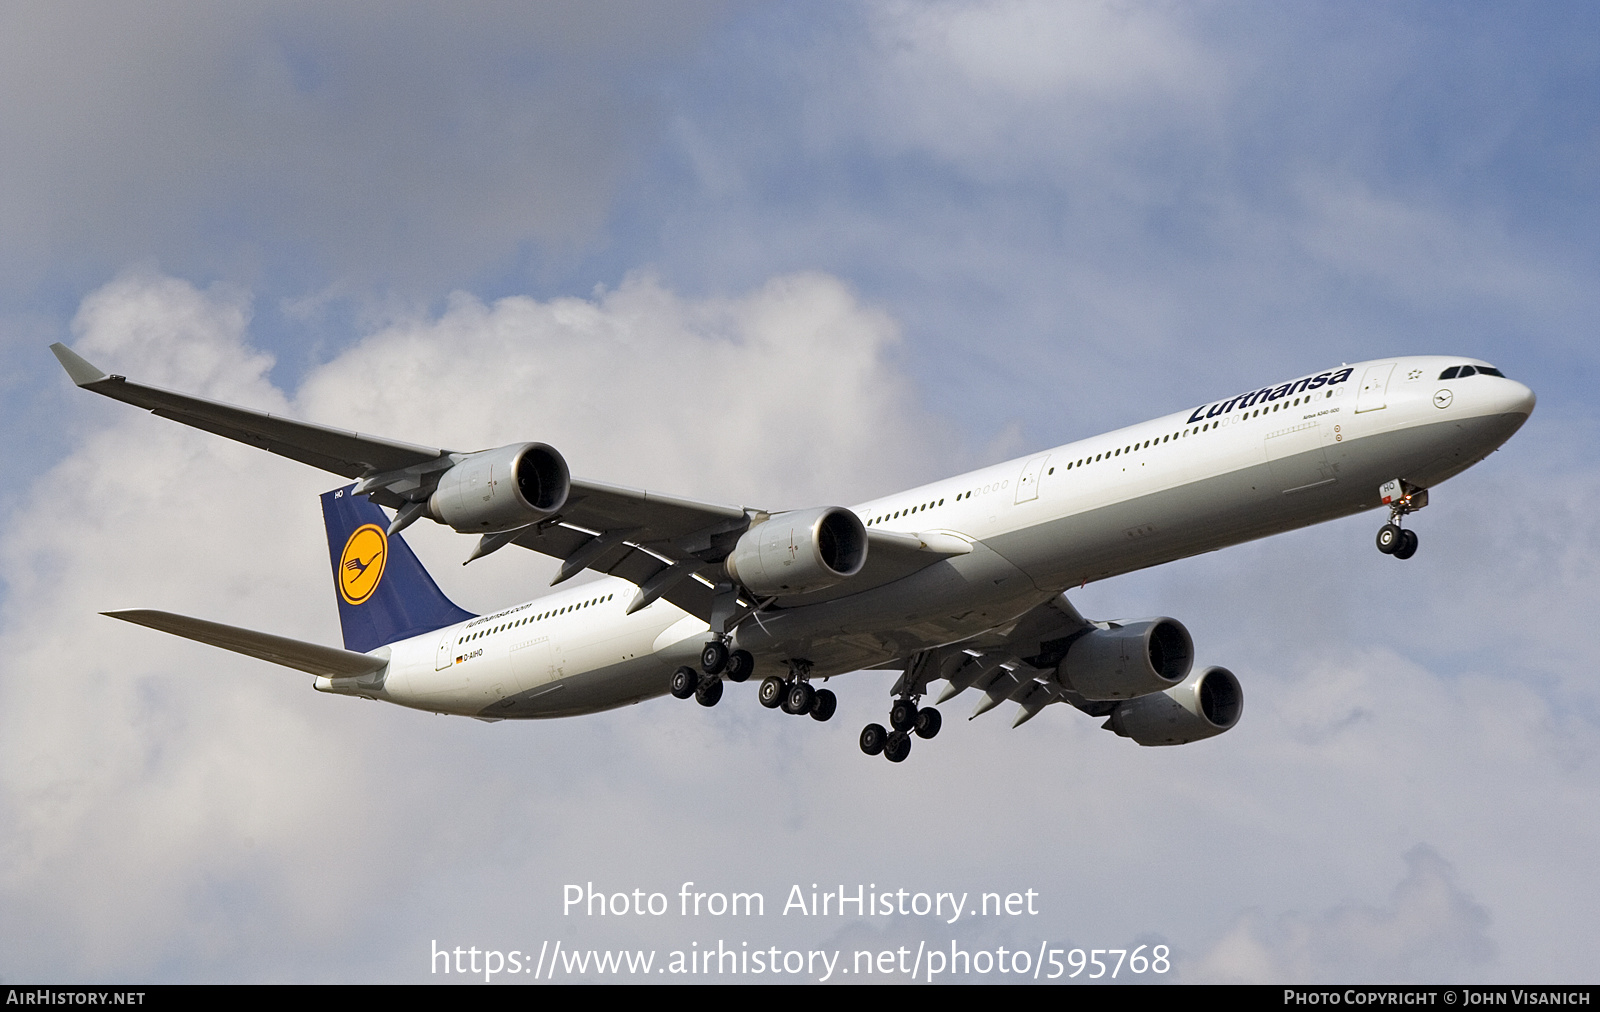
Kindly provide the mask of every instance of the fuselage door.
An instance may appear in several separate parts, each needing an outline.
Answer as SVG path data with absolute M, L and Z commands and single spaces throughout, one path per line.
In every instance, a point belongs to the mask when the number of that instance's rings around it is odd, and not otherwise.
M 1370 365 L 1364 373 L 1355 411 L 1359 413 L 1386 408 L 1386 388 L 1396 363 L 1390 362 Z
M 443 670 L 451 666 L 454 661 L 454 652 L 456 633 L 455 629 L 450 629 L 441 634 L 436 657 L 436 670 Z
M 1049 455 L 1042 455 L 1031 459 L 1026 463 L 1018 482 L 1015 502 L 1019 504 L 1037 499 L 1040 479 Z

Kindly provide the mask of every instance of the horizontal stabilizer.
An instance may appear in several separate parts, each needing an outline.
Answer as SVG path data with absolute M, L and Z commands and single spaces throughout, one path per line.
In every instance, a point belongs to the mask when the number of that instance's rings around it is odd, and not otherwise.
M 321 676 L 348 677 L 374 673 L 387 665 L 388 658 L 320 645 L 156 610 L 133 609 L 101 613 L 107 616 Z

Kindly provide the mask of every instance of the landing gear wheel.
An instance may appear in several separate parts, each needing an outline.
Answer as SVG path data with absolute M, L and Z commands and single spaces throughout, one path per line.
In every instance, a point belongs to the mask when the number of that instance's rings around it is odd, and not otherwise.
M 901 699 L 896 701 L 891 710 L 890 723 L 894 730 L 898 732 L 906 732 L 912 729 L 916 721 L 918 711 L 915 703 L 908 699 Z
M 695 694 L 700 682 L 700 675 L 692 668 L 685 666 L 677 668 L 671 679 L 670 688 L 671 694 L 678 699 L 686 699 Z
M 734 650 L 728 656 L 724 672 L 727 680 L 738 683 L 743 683 L 749 678 L 754 668 L 754 657 L 746 650 Z
M 701 655 L 701 667 L 703 672 L 709 675 L 715 675 L 720 674 L 728 663 L 729 652 L 725 644 L 720 641 L 713 640 L 706 643 Z
M 1376 545 L 1379 551 L 1384 554 L 1394 554 L 1403 542 L 1405 532 L 1394 523 L 1382 525 L 1376 537 Z
M 723 683 L 721 679 L 712 678 L 705 681 L 696 689 L 694 694 L 697 702 L 703 706 L 710 707 L 716 705 L 723 693 Z
M 1407 529 L 1402 531 L 1401 543 L 1393 551 L 1394 557 L 1401 560 L 1408 559 L 1416 553 L 1419 542 L 1419 538 L 1415 531 Z
M 769 676 L 761 684 L 758 691 L 758 699 L 762 706 L 770 709 L 778 707 L 784 700 L 787 694 L 787 686 L 784 680 L 775 676 Z
M 889 761 L 897 763 L 902 762 L 908 757 L 911 749 L 911 737 L 904 732 L 896 732 L 888 736 L 884 749 L 884 755 Z
M 815 721 L 826 722 L 834 715 L 837 707 L 837 699 L 835 694 L 826 689 L 820 689 L 815 691 L 815 700 L 810 710 L 810 714 Z
M 889 735 L 884 727 L 873 722 L 862 729 L 859 740 L 861 751 L 870 756 L 874 756 L 883 752 Z
M 806 713 L 810 710 L 815 700 L 815 691 L 807 684 L 803 682 L 796 682 L 790 688 L 782 704 L 783 711 L 795 716 Z
M 936 709 L 931 707 L 918 710 L 914 723 L 914 730 L 916 735 L 924 739 L 932 739 L 937 735 L 942 725 L 942 717 Z

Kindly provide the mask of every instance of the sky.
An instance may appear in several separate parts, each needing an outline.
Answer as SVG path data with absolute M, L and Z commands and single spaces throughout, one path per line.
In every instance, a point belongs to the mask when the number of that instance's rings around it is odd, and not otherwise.
M 1600 896 L 1600 700 L 1586 634 L 1600 601 L 1600 418 L 1591 395 L 1600 367 L 1600 16 L 1591 5 L 1026 3 L 393 5 L 19 2 L 0 20 L 0 423 L 6 427 L 0 551 L 0 982 L 481 982 L 487 974 L 439 972 L 434 949 L 697 952 L 701 949 L 1059 951 L 1166 946 L 1168 969 L 1118 975 L 1136 982 L 1591 982 Z M 1075 590 L 1072 601 L 1094 619 L 1174 615 L 1245 687 L 1244 719 L 1226 735 L 1179 748 L 1141 748 L 1060 705 L 1014 731 L 1002 711 L 968 723 L 965 698 L 945 706 L 945 730 L 899 766 L 859 754 L 856 733 L 887 710 L 892 673 L 838 678 L 839 714 L 826 725 L 773 714 L 737 685 L 711 710 L 667 698 L 578 719 L 490 724 L 312 693 L 307 676 L 98 617 L 111 608 L 156 607 L 328 644 L 340 641 L 316 497 L 338 479 L 75 390 L 46 349 L 53 340 L 136 380 L 428 445 L 475 447 L 542 439 L 586 477 L 771 509 L 850 503 L 1346 361 L 1435 352 L 1486 359 L 1537 391 L 1538 410 L 1501 451 L 1432 492 L 1417 557 L 1403 564 L 1375 552 L 1370 513 Z M 454 601 L 479 612 L 538 595 L 553 564 L 507 550 L 463 568 L 468 539 L 422 524 L 405 535 Z M 793 887 L 980 896 L 1033 891 L 1037 912 L 960 919 L 782 914 Z M 669 914 L 589 915 L 562 907 L 568 885 L 671 898 Z M 761 918 L 679 914 L 684 887 L 765 897 Z M 742 980 L 810 982 L 812 970 Z

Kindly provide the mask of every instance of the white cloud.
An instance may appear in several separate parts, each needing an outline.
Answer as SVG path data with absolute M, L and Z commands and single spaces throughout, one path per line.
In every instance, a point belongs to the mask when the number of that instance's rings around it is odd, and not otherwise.
M 870 22 L 870 50 L 862 55 L 870 98 L 861 127 L 867 136 L 892 148 L 930 154 L 987 182 L 1029 176 L 1048 165 L 1054 172 L 1069 164 L 1077 171 L 1103 163 L 1111 151 L 1126 151 L 1156 132 L 1207 120 L 1227 81 L 1222 66 L 1170 11 L 1107 3 L 1009 2 L 894 4 L 880 8 Z
M 1185 980 L 1214 983 L 1349 982 L 1353 974 L 1363 982 L 1386 983 L 1456 980 L 1464 972 L 1475 971 L 1494 956 L 1495 946 L 1488 935 L 1489 912 L 1456 884 L 1449 864 L 1427 846 L 1418 846 L 1406 854 L 1407 873 L 1384 905 L 1345 904 L 1314 914 L 1286 913 L 1270 919 L 1257 911 L 1247 912 L 1202 958 Z
M 401 711 L 382 714 L 307 694 L 304 677 L 112 622 L 96 611 L 142 604 L 337 643 L 314 493 L 337 479 L 86 394 L 79 405 L 91 419 L 73 452 L 38 482 L 8 521 L 3 549 L 10 586 L 0 648 L 9 659 L 0 695 L 1 936 L 10 939 L 0 972 L 61 979 L 148 975 L 175 962 L 203 975 L 284 965 L 363 925 L 395 876 L 413 875 L 477 816 L 454 810 L 463 798 L 473 810 L 502 775 L 474 771 L 486 742 L 512 738 L 472 722 L 468 756 L 418 768 L 395 736 L 438 735 L 438 726 Z M 598 476 L 707 496 L 806 506 L 814 495 L 897 484 L 919 461 L 908 449 L 929 425 L 886 360 L 895 328 L 827 276 L 785 277 L 741 298 L 693 303 L 639 278 L 596 301 L 509 299 L 487 306 L 461 295 L 442 316 L 384 329 L 311 375 L 292 404 L 264 378 L 272 360 L 247 344 L 248 302 L 234 291 L 201 292 L 181 280 L 136 271 L 87 297 L 77 319 L 79 350 L 104 369 L 213 397 L 404 436 L 482 446 L 531 436 L 552 440 Z M 488 606 L 527 597 L 542 566 L 528 557 L 459 569 L 467 542 L 436 535 L 435 552 L 452 556 L 440 574 Z M 580 763 L 555 797 L 592 779 Z M 483 775 L 483 789 L 451 784 Z M 641 801 L 630 788 L 618 813 Z
M 1014 732 L 1004 710 L 968 724 L 969 697 L 946 705 L 946 731 L 899 767 L 857 753 L 855 730 L 884 713 L 888 676 L 839 679 L 841 714 L 827 726 L 763 711 L 745 690 L 711 711 L 668 699 L 578 720 L 488 725 L 310 694 L 302 676 L 95 617 L 104 608 L 146 605 L 337 643 L 315 497 L 332 478 L 82 393 L 74 452 L 28 491 L 4 528 L 3 557 L 10 584 L 0 646 L 8 659 L 0 694 L 0 973 L 37 979 L 136 976 L 188 979 L 416 979 L 432 938 L 512 948 L 559 936 L 575 944 L 712 945 L 726 924 L 563 921 L 556 906 L 564 882 L 672 891 L 683 881 L 764 891 L 773 904 L 796 882 L 1041 892 L 1044 914 L 1024 923 L 827 925 L 775 918 L 744 929 L 753 942 L 861 937 L 1022 945 L 1171 944 L 1179 973 L 1406 977 L 1450 970 L 1487 979 L 1509 967 L 1552 979 L 1568 969 L 1595 886 L 1582 870 L 1598 841 L 1591 691 L 1492 668 L 1444 675 L 1418 660 L 1416 627 L 1437 597 L 1447 638 L 1489 626 L 1506 547 L 1474 538 L 1504 499 L 1458 478 L 1430 509 L 1423 553 L 1402 572 L 1338 524 L 1087 589 L 1075 598 L 1090 615 L 1178 614 L 1194 628 L 1203 661 L 1229 664 L 1246 683 L 1246 719 L 1228 736 L 1180 749 L 1140 749 L 1059 706 Z M 272 361 L 249 344 L 247 299 L 146 272 L 123 276 L 84 301 L 77 347 L 104 369 L 335 424 L 466 447 L 537 437 L 563 448 L 579 473 L 688 494 L 782 506 L 850 499 L 936 468 L 945 442 L 895 365 L 896 326 L 827 275 L 791 275 L 730 299 L 686 300 L 644 275 L 590 300 L 456 297 L 442 313 L 387 325 L 310 375 L 291 400 L 265 379 Z M 467 539 L 424 528 L 412 539 L 450 592 L 472 607 L 491 607 L 537 594 L 550 566 L 509 549 L 463 569 Z M 1543 566 L 1517 576 L 1512 590 L 1529 609 L 1579 615 L 1592 583 L 1573 570 L 1539 588 Z M 1381 578 L 1455 582 L 1402 609 L 1365 591 Z M 1501 629 L 1505 656 L 1543 656 L 1545 630 L 1536 623 Z M 1537 548 L 1553 558 L 1595 524 L 1574 505 L 1566 538 Z M 1421 842 L 1403 886 L 1385 902 L 1397 855 Z M 1582 489 L 1552 477 L 1540 502 L 1581 503 Z M 1328 631 L 1347 621 L 1365 633 L 1356 649 Z M 1394 622 L 1368 623 L 1367 599 Z

